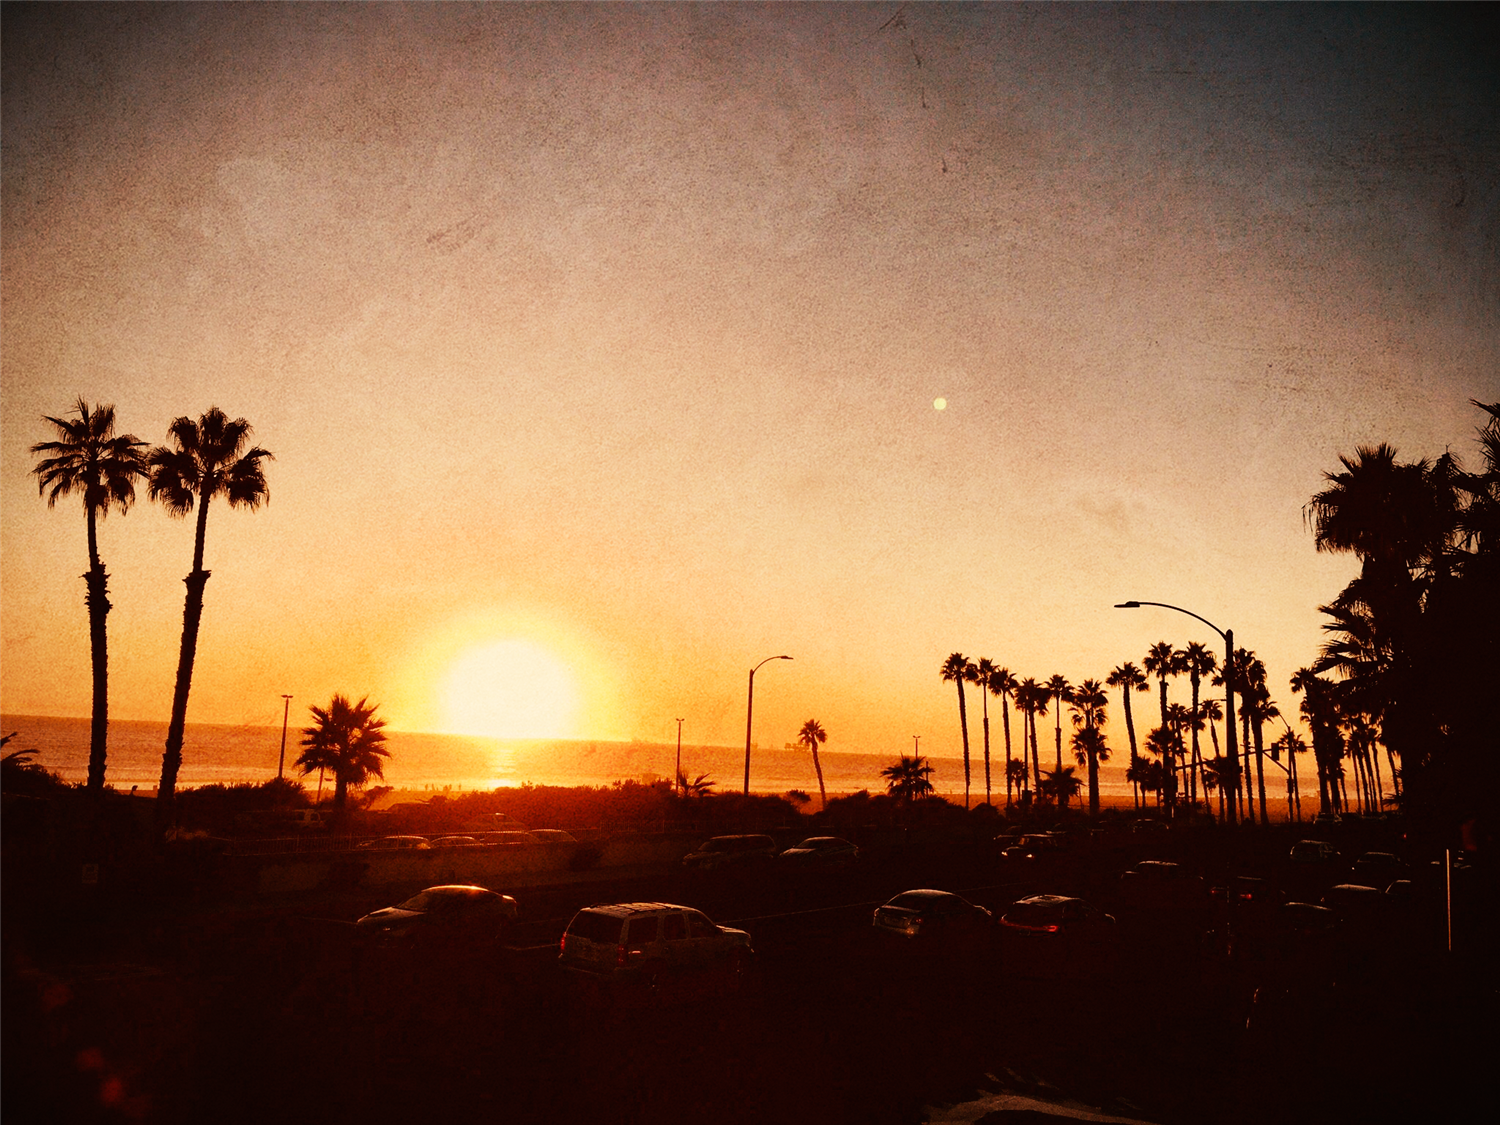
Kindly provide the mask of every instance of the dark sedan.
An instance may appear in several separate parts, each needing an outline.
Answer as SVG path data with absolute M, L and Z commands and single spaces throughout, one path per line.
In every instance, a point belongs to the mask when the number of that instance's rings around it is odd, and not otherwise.
M 487 945 L 496 945 L 508 926 L 519 915 L 516 899 L 479 886 L 465 885 L 442 885 L 428 888 L 399 904 L 364 915 L 356 923 L 358 930 L 383 940 L 396 943 L 439 944 L 477 948 Z

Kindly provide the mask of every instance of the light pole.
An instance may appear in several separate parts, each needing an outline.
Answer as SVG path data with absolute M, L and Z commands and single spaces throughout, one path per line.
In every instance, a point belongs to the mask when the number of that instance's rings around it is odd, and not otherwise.
M 283 694 L 284 704 L 284 715 L 278 771 L 278 780 L 282 780 L 284 773 L 284 763 L 290 699 L 293 697 L 289 694 Z
M 677 747 L 676 770 L 676 783 L 679 789 L 679 793 L 683 793 L 684 778 L 681 767 L 682 724 L 684 720 L 681 718 L 677 718 Z
M 1199 615 L 1183 608 L 1165 603 L 1133 600 L 1118 604 L 1114 608 L 1139 608 L 1143 606 L 1154 606 L 1174 610 L 1194 618 L 1211 628 L 1223 638 L 1226 646 L 1226 653 L 1224 673 L 1225 695 L 1226 747 L 1234 788 L 1226 807 L 1228 823 L 1232 826 L 1238 824 L 1237 805 L 1239 789 L 1239 760 L 1234 715 L 1233 671 L 1234 667 L 1234 646 L 1232 630 L 1223 630 Z
M 753 713 L 753 686 L 755 672 L 763 665 L 773 660 L 792 660 L 791 656 L 781 655 L 766 658 L 750 670 L 747 697 L 747 726 L 745 747 L 744 794 L 748 795 L 749 789 L 752 717 Z
M 914 742 L 914 758 L 919 756 L 919 745 L 920 735 L 913 734 Z

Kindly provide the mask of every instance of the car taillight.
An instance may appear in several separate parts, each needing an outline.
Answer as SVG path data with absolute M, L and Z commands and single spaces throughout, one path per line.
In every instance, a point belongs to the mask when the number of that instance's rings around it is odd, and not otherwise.
M 624 966 L 627 962 L 627 956 L 628 952 L 626 946 L 622 944 L 617 947 L 617 966 Z

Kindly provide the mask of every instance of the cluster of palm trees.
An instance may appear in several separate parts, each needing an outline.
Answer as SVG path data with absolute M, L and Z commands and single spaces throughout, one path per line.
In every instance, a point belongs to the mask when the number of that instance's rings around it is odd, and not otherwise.
M 106 767 L 108 714 L 107 573 L 98 551 L 97 522 L 114 509 L 123 515 L 134 504 L 137 482 L 146 481 L 150 499 L 163 505 L 170 516 L 184 517 L 196 511 L 193 566 L 185 580 L 187 591 L 177 676 L 158 792 L 158 813 L 170 819 L 181 760 L 187 707 L 208 570 L 203 568 L 207 516 L 211 501 L 222 497 L 231 507 L 257 508 L 269 498 L 263 465 L 273 454 L 258 446 L 246 448 L 252 428 L 243 418 L 232 420 L 214 406 L 198 418 L 178 417 L 168 427 L 169 444 L 150 448 L 133 434 L 115 434 L 115 411 L 112 405 L 91 406 L 80 396 L 70 415 L 44 418 L 55 429 L 55 440 L 36 443 L 31 452 L 42 457 L 32 470 L 50 508 L 63 496 L 80 495 L 86 515 L 89 569 L 85 576 L 93 677 L 92 720 L 87 787 L 90 792 L 103 792 Z
M 988 659 L 969 660 L 960 653 L 951 654 L 940 668 L 943 681 L 957 683 L 965 766 L 965 807 L 970 806 L 970 757 L 964 684 L 978 685 L 983 699 L 985 802 L 990 802 L 990 744 L 987 699 L 992 694 L 1001 700 L 1006 749 L 1006 804 L 1028 804 L 1036 797 L 1063 806 L 1083 788 L 1072 767 L 1063 765 L 1062 715 L 1067 704 L 1073 728 L 1069 743 L 1076 765 L 1086 767 L 1090 812 L 1099 811 L 1099 766 L 1113 754 L 1103 729 L 1107 716 L 1106 686 L 1120 688 L 1131 757 L 1125 776 L 1131 782 L 1135 804 L 1140 808 L 1149 793 L 1170 812 L 1184 805 L 1194 807 L 1217 791 L 1221 817 L 1232 800 L 1238 814 L 1253 822 L 1258 814 L 1230 759 L 1221 754 L 1216 723 L 1224 720 L 1220 700 L 1201 696 L 1205 679 L 1222 688 L 1225 682 L 1215 654 L 1196 641 L 1179 650 L 1165 640 L 1152 646 L 1139 667 L 1130 661 L 1119 665 L 1103 680 L 1085 679 L 1075 686 L 1059 673 L 1044 680 L 1017 677 Z M 1307 747 L 1291 730 L 1267 746 L 1262 728 L 1281 715 L 1266 686 L 1266 667 L 1250 650 L 1238 649 L 1231 673 L 1239 699 L 1246 746 L 1255 745 L 1248 772 L 1258 794 L 1260 819 L 1266 820 L 1265 757 L 1288 773 L 1288 793 L 1296 808 L 1296 755 Z M 1159 689 L 1160 724 L 1138 745 L 1130 695 L 1149 690 L 1154 675 Z M 1037 718 L 1054 715 L 1054 769 L 1041 769 Z M 1191 705 L 1169 702 L 1168 681 L 1185 674 L 1190 681 Z M 1022 717 L 1022 743 L 1020 759 L 1014 758 L 1010 720 L 1011 702 Z M 1206 729 L 1212 738 L 1213 758 L 1203 753 L 1199 736 Z M 1290 764 L 1280 765 L 1284 753 Z
M 1400 461 L 1392 446 L 1358 447 L 1353 457 L 1341 456 L 1341 470 L 1325 474 L 1325 485 L 1303 510 L 1319 551 L 1351 553 L 1360 561 L 1359 573 L 1332 602 L 1321 607 L 1329 637 L 1315 663 L 1295 682 L 1311 730 L 1324 807 L 1336 807 L 1344 798 L 1342 759 L 1353 763 L 1359 800 L 1379 795 L 1382 782 L 1377 744 L 1384 746 L 1397 798 L 1409 815 L 1437 830 L 1469 818 L 1491 790 L 1495 761 L 1491 711 L 1481 701 L 1493 697 L 1500 661 L 1500 403 L 1470 402 L 1487 416 L 1477 431 L 1483 465 L 1471 473 L 1451 451 L 1433 460 Z

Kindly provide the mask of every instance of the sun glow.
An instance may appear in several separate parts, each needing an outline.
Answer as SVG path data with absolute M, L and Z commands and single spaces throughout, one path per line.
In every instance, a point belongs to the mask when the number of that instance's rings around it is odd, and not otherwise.
M 443 690 L 444 729 L 454 733 L 504 738 L 563 738 L 573 735 L 579 706 L 579 696 L 572 670 L 547 649 L 528 641 L 512 639 L 484 644 L 470 649 L 460 657 L 449 672 Z

